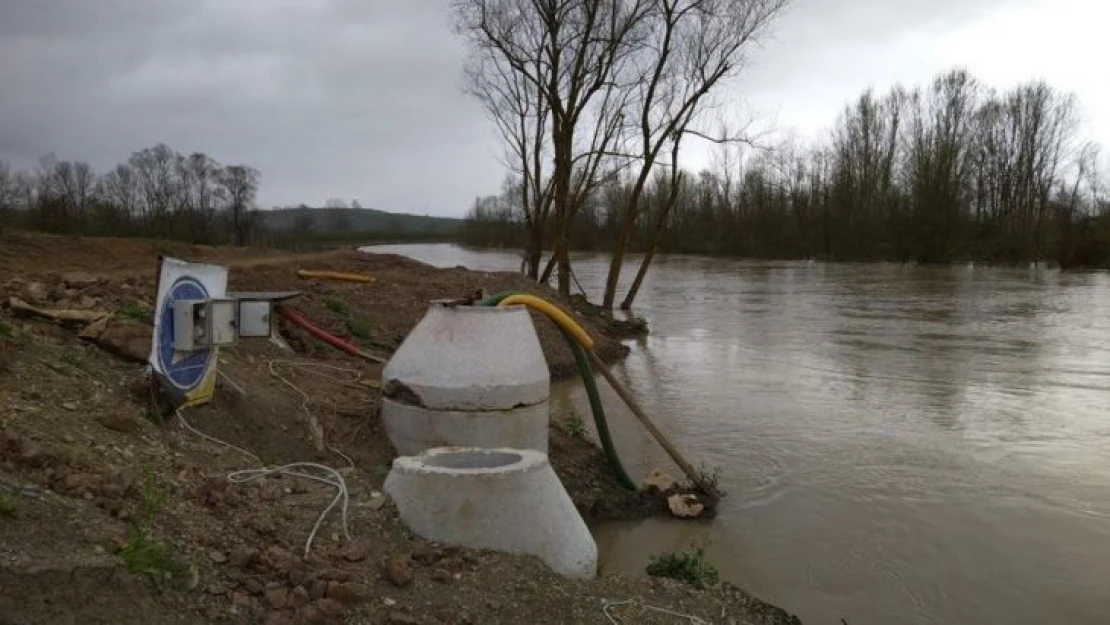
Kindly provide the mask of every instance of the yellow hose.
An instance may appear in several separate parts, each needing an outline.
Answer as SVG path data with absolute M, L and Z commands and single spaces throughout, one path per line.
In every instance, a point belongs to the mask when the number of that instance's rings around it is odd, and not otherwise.
M 306 270 L 302 269 L 297 271 L 297 275 L 302 278 L 313 278 L 355 282 L 370 284 L 376 282 L 377 278 L 365 274 L 328 271 Z
M 523 305 L 534 309 L 544 314 L 569 334 L 586 350 L 591 350 L 594 345 L 594 341 L 584 329 L 560 309 L 547 301 L 535 296 L 523 294 L 514 294 L 501 301 L 497 306 L 502 307 L 514 305 Z

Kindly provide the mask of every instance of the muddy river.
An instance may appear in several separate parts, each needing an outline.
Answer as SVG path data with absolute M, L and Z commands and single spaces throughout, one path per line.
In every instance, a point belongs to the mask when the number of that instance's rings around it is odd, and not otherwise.
M 721 484 L 728 493 L 716 520 L 708 523 L 657 521 L 603 527 L 597 534 L 604 568 L 641 572 L 650 554 L 708 540 L 711 559 L 725 578 L 815 624 L 1037 623 L 1110 624 L 1110 274 L 1062 273 L 1054 270 L 744 261 L 690 256 L 659 257 L 639 297 L 636 311 L 650 321 L 651 336 L 631 344 L 632 355 L 615 369 L 690 458 L 722 469 Z M 439 266 L 463 265 L 478 270 L 517 270 L 521 260 L 513 253 L 473 251 L 450 245 L 410 245 L 385 248 Z M 635 474 L 665 463 L 664 457 L 613 394 L 606 397 L 618 445 Z M 576 255 L 575 272 L 592 299 L 598 300 L 608 262 L 604 256 Z M 579 384 L 566 383 L 554 389 L 554 404 L 589 415 Z

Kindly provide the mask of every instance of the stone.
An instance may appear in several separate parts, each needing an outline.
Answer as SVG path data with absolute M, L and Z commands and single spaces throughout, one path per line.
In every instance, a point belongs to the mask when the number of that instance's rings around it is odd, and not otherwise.
M 83 272 L 67 272 L 62 275 L 62 280 L 65 285 L 70 288 L 81 288 L 94 285 L 99 282 L 99 278 L 91 274 Z
M 289 605 L 294 608 L 299 608 L 307 605 L 310 601 L 309 592 L 302 586 L 296 586 L 290 594 L 289 597 Z
M 397 605 L 397 601 L 389 597 L 385 597 L 382 601 L 383 605 L 387 607 L 392 607 Z
M 317 600 L 326 596 L 328 596 L 328 591 L 330 585 L 328 581 L 321 579 L 316 579 L 311 584 L 309 591 L 310 598 L 313 600 Z M 331 582 L 334 584 L 338 585 L 338 582 Z
M 701 515 L 705 508 L 704 504 L 699 501 L 696 495 L 690 494 L 674 494 L 667 498 L 667 503 L 672 515 L 678 518 L 696 518 Z
M 346 610 L 342 603 L 334 599 L 328 598 L 323 598 L 316 601 L 315 604 L 316 608 L 323 614 L 332 618 L 341 618 L 346 614 Z
M 384 507 L 387 499 L 383 494 L 375 491 L 371 493 L 370 499 L 367 506 L 376 511 Z
M 267 601 L 272 608 L 277 609 L 283 609 L 289 605 L 289 596 L 288 587 L 280 586 L 266 591 L 266 597 Z
M 137 363 L 145 363 L 149 355 L 152 335 L 152 327 L 138 320 L 107 317 L 91 324 L 78 333 L 78 337 L 89 342 L 114 355 L 125 360 Z
M 213 550 L 209 552 L 209 557 L 212 562 L 218 564 L 222 564 L 227 562 L 228 558 L 222 551 L 218 550 Z
M 253 602 L 249 595 L 239 591 L 235 591 L 232 596 L 232 602 L 233 606 L 242 607 L 247 607 L 251 606 Z
M 135 417 L 124 412 L 112 411 L 98 416 L 96 420 L 99 424 L 111 430 L 123 433 L 132 433 L 137 431 L 141 428 L 141 424 Z
M 410 558 L 409 554 L 395 554 L 389 560 L 386 567 L 386 576 L 392 584 L 398 587 L 403 587 L 412 583 L 414 576 L 410 564 Z
M 650 491 L 654 490 L 663 493 L 669 492 L 678 486 L 677 481 L 669 474 L 657 468 L 650 471 L 643 481 L 643 486 Z
M 283 572 L 288 573 L 294 565 L 294 556 L 287 550 L 279 546 L 274 545 L 267 549 L 265 555 L 265 561 L 273 569 Z
M 314 605 L 310 604 L 299 611 L 299 621 L 294 621 L 308 625 L 323 625 L 331 620 L 325 615 Z
M 435 563 L 438 558 L 436 551 L 430 547 L 426 546 L 422 546 L 415 548 L 412 554 L 412 559 L 424 566 L 429 566 Z
M 86 295 L 80 295 L 77 304 L 79 308 L 86 309 L 91 309 L 96 307 L 99 302 L 99 299 Z
M 46 286 L 39 282 L 32 282 L 26 285 L 25 294 L 32 303 L 42 304 L 49 300 L 49 291 Z
M 305 564 L 299 561 L 295 561 L 288 573 L 289 582 L 294 586 L 309 586 L 312 580 L 312 576 Z
M 439 582 L 444 583 L 451 581 L 452 577 L 451 573 L 447 570 L 442 568 L 438 568 L 433 571 L 432 576 L 434 580 Z
M 287 611 L 277 610 L 273 610 L 267 616 L 264 625 L 294 625 L 296 620 L 293 614 Z
M 366 557 L 366 549 L 360 542 L 351 540 L 344 544 L 340 551 L 340 555 L 349 562 L 358 562 L 364 560 Z
M 260 581 L 256 578 L 252 577 L 247 577 L 243 583 L 245 589 L 252 594 L 257 596 L 263 594 L 265 589 Z
M 356 575 L 350 571 L 339 569 L 328 569 L 319 572 L 317 575 L 320 579 L 340 582 L 356 580 Z
M 389 614 L 387 622 L 390 625 L 419 625 L 419 620 L 412 616 L 396 610 Z
M 445 608 L 437 611 L 434 616 L 437 621 L 446 625 L 453 625 L 459 622 L 455 615 L 454 611 Z
M 371 596 L 371 592 L 369 588 L 361 584 L 349 583 L 330 582 L 327 587 L 326 597 L 330 598 L 345 604 L 351 605 L 368 601 Z
M 254 562 L 257 558 L 258 554 L 257 550 L 241 545 L 237 545 L 231 549 L 229 556 L 229 561 L 234 567 L 245 568 Z
M 69 401 L 66 402 L 62 402 L 61 406 L 65 409 L 69 411 L 76 411 L 79 406 L 77 402 Z

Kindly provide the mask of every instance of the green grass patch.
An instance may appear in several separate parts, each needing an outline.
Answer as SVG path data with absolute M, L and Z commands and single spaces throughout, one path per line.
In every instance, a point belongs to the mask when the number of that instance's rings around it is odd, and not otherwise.
M 0 519 L 8 520 L 17 518 L 19 516 L 20 508 L 18 503 L 13 495 L 5 492 L 0 492 Z
M 570 414 L 559 421 L 560 425 L 564 432 L 573 437 L 583 439 L 588 438 L 588 431 L 583 417 L 575 410 L 571 409 Z
M 373 335 L 372 326 L 366 320 L 351 318 L 346 321 L 347 328 L 352 337 L 364 341 L 372 341 Z
M 129 302 L 117 310 L 117 314 L 121 317 L 143 321 L 153 321 L 153 312 L 152 308 L 146 305 L 134 302 Z
M 169 541 L 155 537 L 153 530 L 154 519 L 163 506 L 168 495 L 167 491 L 158 488 L 154 481 L 152 473 L 148 470 L 144 484 L 143 495 L 143 512 L 140 518 L 131 525 L 128 541 L 119 549 L 118 554 L 132 573 L 147 576 L 158 585 L 180 578 L 187 572 L 187 565 Z
M 326 308 L 334 314 L 345 317 L 347 314 L 347 305 L 345 301 L 336 297 L 328 297 L 324 303 Z
M 705 556 L 706 543 L 702 543 L 677 553 L 666 553 L 651 556 L 646 571 L 648 575 L 656 577 L 664 577 L 681 581 L 697 588 L 702 589 L 716 584 L 719 578 L 719 574 L 717 568 L 706 561 Z
M 14 332 L 11 326 L 3 321 L 0 321 L 0 338 L 10 338 L 13 336 Z

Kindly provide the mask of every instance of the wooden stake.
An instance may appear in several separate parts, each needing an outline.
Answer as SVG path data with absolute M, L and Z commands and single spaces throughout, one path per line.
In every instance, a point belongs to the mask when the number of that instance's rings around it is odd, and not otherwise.
M 682 455 L 673 443 L 652 421 L 637 403 L 630 393 L 615 377 L 593 349 L 586 350 L 595 366 L 601 373 L 616 392 L 628 406 L 633 413 L 644 425 L 649 432 L 693 483 L 704 493 L 713 497 L 719 497 L 718 493 Z

